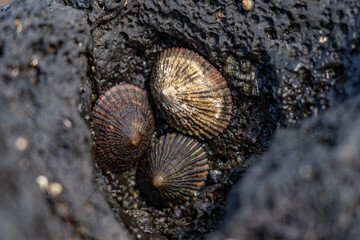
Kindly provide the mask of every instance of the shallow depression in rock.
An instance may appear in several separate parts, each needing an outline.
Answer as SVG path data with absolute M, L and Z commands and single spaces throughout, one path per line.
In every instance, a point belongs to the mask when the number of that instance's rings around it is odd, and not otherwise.
M 151 146 L 156 145 L 160 137 L 170 133 L 177 133 L 176 129 L 172 128 L 164 117 L 165 112 L 160 112 L 155 101 L 151 101 L 151 106 L 155 113 L 155 129 L 149 149 L 135 164 L 133 168 L 121 173 L 110 173 L 97 168 L 97 181 L 104 192 L 114 211 L 136 237 L 164 237 L 174 239 L 180 238 L 185 239 L 198 239 L 214 230 L 224 213 L 226 198 L 231 186 L 239 180 L 247 167 L 249 158 L 254 152 L 261 153 L 268 145 L 267 141 L 271 138 L 277 120 L 276 112 L 270 112 L 267 106 L 273 102 L 271 92 L 272 70 L 267 60 L 264 64 L 258 59 L 267 59 L 267 56 L 259 53 L 252 60 L 256 66 L 251 66 L 251 69 L 259 68 L 266 64 L 261 74 L 261 83 L 256 86 L 256 96 L 249 96 L 231 83 L 227 82 L 238 69 L 234 68 L 226 73 L 226 81 L 234 97 L 230 99 L 235 105 L 232 109 L 230 122 L 227 127 L 211 140 L 203 140 L 199 142 L 204 149 L 209 160 L 209 175 L 204 175 L 205 185 L 197 192 L 187 192 L 193 195 L 189 198 L 185 198 L 186 201 L 177 201 L 178 199 L 167 198 L 169 204 L 160 204 L 163 200 L 159 197 L 158 203 L 151 195 L 151 191 L 145 191 L 144 185 L 136 174 L 138 166 L 142 164 L 151 154 Z M 114 80 L 110 79 L 103 84 L 96 81 L 97 76 L 91 72 L 88 78 L 92 79 L 93 104 L 98 97 L 96 93 L 100 95 L 106 92 L 107 85 L 118 84 L 124 84 L 124 79 Z M 245 124 L 246 114 L 255 119 L 259 117 L 268 115 L 262 122 L 267 130 L 265 132 L 259 131 L 245 132 L 250 130 L 252 124 Z M 151 93 L 149 86 L 152 72 L 147 70 L 142 73 L 145 79 L 144 84 L 140 84 L 129 76 L 125 77 L 126 81 L 136 85 Z M 153 70 L 156 66 L 155 58 L 163 50 L 159 47 L 155 47 L 148 55 L 143 56 L 143 61 Z M 166 41 L 158 39 L 153 42 L 154 46 L 162 46 L 166 49 L 168 41 L 177 43 L 177 40 L 167 35 Z M 127 51 L 130 46 L 124 46 L 118 51 Z M 245 100 L 250 104 L 250 108 L 242 104 Z M 149 178 L 148 181 L 151 185 L 155 180 Z M 186 43 L 182 42 L 182 47 L 187 47 Z M 96 131 L 92 131 L 96 140 Z M 255 84 L 249 80 L 247 84 Z M 161 178 L 162 182 L 169 178 Z M 148 223 L 143 225 L 143 220 Z M 172 171 L 173 167 L 167 169 Z

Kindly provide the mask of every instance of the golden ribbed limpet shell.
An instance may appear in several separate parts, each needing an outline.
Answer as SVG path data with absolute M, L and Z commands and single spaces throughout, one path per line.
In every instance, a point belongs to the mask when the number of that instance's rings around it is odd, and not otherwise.
M 145 160 L 140 162 L 138 170 L 137 180 L 141 193 L 145 195 L 148 201 L 155 206 L 167 206 L 169 202 L 176 203 L 189 199 L 197 194 L 200 189 L 204 186 L 208 173 L 209 167 L 206 154 L 201 145 L 194 139 L 181 134 L 169 134 L 160 137 L 156 145 L 152 146 L 147 153 Z
M 201 140 L 210 139 L 222 132 L 226 128 L 231 116 L 232 104 L 232 99 L 230 91 L 225 80 L 217 70 L 207 61 L 202 57 L 192 51 L 181 48 L 176 47 L 163 50 L 158 56 L 152 74 L 151 87 L 151 91 L 157 106 L 171 126 L 184 133 L 190 135 L 195 136 Z
M 252 0 L 242 0 L 242 6 L 245 11 L 250 11 L 254 9 L 254 1 Z
M 131 167 L 137 159 L 142 156 L 149 144 L 155 127 L 153 113 L 150 106 L 148 94 L 143 90 L 133 85 L 128 84 L 114 85 L 102 95 L 97 100 L 92 112 L 95 125 L 98 129 L 98 134 L 95 140 L 95 160 L 102 169 L 117 172 L 123 171 Z

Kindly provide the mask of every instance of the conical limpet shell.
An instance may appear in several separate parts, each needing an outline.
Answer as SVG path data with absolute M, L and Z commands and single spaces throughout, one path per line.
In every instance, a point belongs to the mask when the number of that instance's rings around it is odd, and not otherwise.
M 157 144 L 152 146 L 147 153 L 145 160 L 140 162 L 138 170 L 137 180 L 141 193 L 145 195 L 148 201 L 155 206 L 167 206 L 168 202 L 177 203 L 181 201 L 187 200 L 196 195 L 199 190 L 204 186 L 208 173 L 209 167 L 206 154 L 202 147 L 195 139 L 179 134 L 169 134 L 159 138 Z
M 135 161 L 141 157 L 149 144 L 154 130 L 154 119 L 147 93 L 134 85 L 126 84 L 113 86 L 102 95 L 97 100 L 92 112 L 95 124 L 98 129 L 98 134 L 95 140 L 95 160 L 102 169 L 117 172 L 123 171 L 131 167 Z
M 206 139 L 210 139 L 220 133 L 226 128 L 231 116 L 232 104 L 232 99 L 230 91 L 225 80 L 217 70 L 208 62 L 204 58 L 189 50 L 177 47 L 166 49 L 158 55 L 152 75 L 151 84 L 151 91 L 157 106 L 171 126 L 186 134 L 194 136 L 202 140 Z

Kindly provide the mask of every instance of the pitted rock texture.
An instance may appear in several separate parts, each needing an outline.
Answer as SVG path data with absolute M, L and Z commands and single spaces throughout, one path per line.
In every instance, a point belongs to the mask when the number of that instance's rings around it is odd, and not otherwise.
M 268 146 L 267 142 L 274 132 L 275 124 L 279 118 L 282 125 L 301 122 L 306 117 L 313 116 L 350 96 L 359 92 L 359 69 L 357 65 L 360 44 L 359 29 L 355 27 L 360 24 L 359 1 L 313 1 L 304 3 L 275 1 L 256 1 L 254 10 L 248 12 L 243 10 L 240 1 L 150 1 L 94 1 L 89 17 L 93 27 L 94 49 L 92 63 L 94 90 L 98 95 L 116 82 L 129 82 L 147 89 L 155 55 L 167 47 L 178 46 L 191 49 L 203 56 L 225 75 L 234 96 L 234 106 L 233 120 L 223 135 L 211 142 L 216 154 L 221 154 L 227 159 L 241 161 L 252 153 L 263 151 Z
M 227 80 L 232 91 L 234 102 L 233 120 L 224 134 L 211 141 L 215 154 L 222 154 L 226 159 L 241 161 L 246 155 L 263 150 L 269 137 L 273 134 L 277 117 L 277 112 L 273 95 L 273 88 L 276 84 L 274 69 L 266 52 L 259 51 L 252 53 L 240 50 L 233 52 L 229 46 L 234 46 L 229 37 L 233 37 L 233 33 L 222 34 L 227 25 L 232 23 L 227 22 L 225 15 L 218 13 L 227 11 L 234 14 L 241 10 L 231 4 L 218 3 L 214 5 L 204 2 L 195 3 L 191 1 L 175 3 L 152 1 L 126 1 L 117 3 L 117 8 L 113 2 L 103 2 L 102 8 L 93 6 L 94 11 L 89 13 L 89 19 L 92 23 L 94 48 L 93 55 L 91 60 L 92 64 L 94 92 L 98 95 L 115 83 L 122 82 L 129 82 L 149 91 L 149 81 L 154 62 L 155 56 L 165 48 L 175 46 L 182 47 L 193 50 L 201 55 L 221 71 L 226 57 L 231 54 L 235 60 L 236 66 L 227 71 Z M 246 83 L 233 83 L 232 74 L 237 71 L 237 61 L 249 62 L 253 65 L 248 67 L 236 81 Z M 255 98 L 240 89 L 253 89 L 257 92 Z M 253 76 L 257 76 L 256 83 L 252 83 Z M 244 103 L 249 103 L 251 107 L 244 106 Z M 160 121 L 166 122 L 160 116 Z M 222 9 L 228 6 L 228 10 Z M 221 40 L 215 40 L 220 36 Z
M 229 188 L 240 176 L 235 174 L 241 171 L 253 154 L 262 153 L 267 149 L 277 126 L 285 127 L 300 123 L 306 118 L 315 116 L 354 95 L 359 93 L 360 71 L 358 67 L 360 42 L 358 25 L 360 20 L 359 8 L 360 3 L 355 0 L 343 2 L 322 0 L 303 3 L 296 1 L 255 1 L 255 9 L 249 12 L 242 10 L 241 1 L 195 1 L 191 0 L 177 1 L 127 1 L 93 1 L 91 8 L 87 9 L 93 37 L 93 51 L 90 57 L 92 89 L 97 96 L 116 83 L 121 82 L 131 83 L 149 91 L 149 82 L 155 56 L 165 48 L 176 46 L 193 50 L 209 61 L 225 76 L 233 96 L 233 109 L 232 120 L 223 134 L 205 143 L 212 162 L 212 171 L 220 170 L 221 179 L 208 179 L 207 188 L 202 191 L 204 197 L 192 203 L 194 208 L 181 206 L 170 213 L 179 212 L 178 216 L 171 217 L 165 212 L 158 213 L 148 208 L 136 199 L 136 194 L 131 192 L 131 202 L 121 196 L 128 191 L 116 190 L 115 183 L 106 194 L 116 200 L 122 206 L 141 206 L 152 212 L 155 222 L 160 218 L 155 227 L 167 237 L 177 238 L 180 233 L 182 238 L 196 238 L 214 228 L 225 207 L 223 201 Z M 157 110 L 155 135 L 159 136 L 173 131 Z M 193 229 L 186 226 L 187 221 L 195 224 Z
M 299 129 L 282 129 L 277 132 L 271 147 L 262 157 L 261 162 L 249 169 L 239 185 L 234 188 L 227 204 L 228 213 L 219 230 L 214 233 L 210 239 L 224 239 L 228 238 L 241 239 L 360 239 L 360 217 L 358 213 L 360 209 L 360 191 L 359 187 L 360 179 L 359 145 L 360 141 L 360 96 L 357 96 L 319 116 L 319 118 L 305 121 Z
M 128 239 L 127 231 L 115 218 L 105 199 L 94 182 L 92 155 L 92 141 L 89 130 L 78 111 L 80 90 L 85 82 L 88 65 L 87 52 L 91 43 L 90 30 L 85 13 L 59 4 L 45 1 L 28 0 L 20 2 L 15 1 L 5 10 L 0 13 L 0 157 L 0 187 L 1 191 L 0 208 L 0 230 L 2 239 Z

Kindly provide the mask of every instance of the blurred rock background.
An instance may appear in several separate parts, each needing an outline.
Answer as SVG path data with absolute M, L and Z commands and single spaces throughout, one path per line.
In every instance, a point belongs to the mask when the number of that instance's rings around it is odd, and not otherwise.
M 0 0 L 0 6 L 6 5 L 7 4 L 11 2 L 13 0 Z

